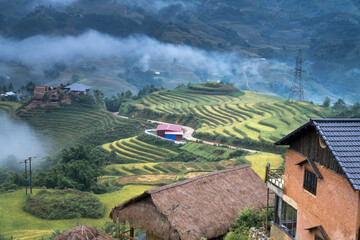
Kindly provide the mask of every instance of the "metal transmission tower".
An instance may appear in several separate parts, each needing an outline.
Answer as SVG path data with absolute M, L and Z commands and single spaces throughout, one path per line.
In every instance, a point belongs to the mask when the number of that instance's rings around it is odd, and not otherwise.
M 304 101 L 304 93 L 302 75 L 302 52 L 300 48 L 298 51 L 298 54 L 296 60 L 296 64 L 293 82 L 292 83 L 291 91 L 288 100 L 293 99 L 294 99 L 295 95 L 298 95 L 300 101 Z

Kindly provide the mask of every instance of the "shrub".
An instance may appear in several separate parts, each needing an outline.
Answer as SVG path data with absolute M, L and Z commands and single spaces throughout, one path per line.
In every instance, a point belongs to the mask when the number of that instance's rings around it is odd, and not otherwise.
M 66 189 L 68 190 L 63 190 L 51 192 L 44 190 L 39 191 L 34 197 L 27 199 L 24 208 L 23 206 L 23 210 L 39 218 L 52 220 L 59 219 L 89 218 L 99 218 L 103 217 L 105 209 L 103 203 L 96 197 L 92 194 L 75 190 Z

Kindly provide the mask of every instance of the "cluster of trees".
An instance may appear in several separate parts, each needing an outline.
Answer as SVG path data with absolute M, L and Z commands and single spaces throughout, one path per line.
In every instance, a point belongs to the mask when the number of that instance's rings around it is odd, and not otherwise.
M 331 99 L 328 97 L 326 97 L 322 105 L 321 106 L 330 110 L 329 117 L 333 117 L 340 118 L 340 117 L 347 118 L 359 118 L 360 116 L 360 104 L 359 102 L 355 102 L 352 106 L 350 105 L 348 106 L 343 99 L 339 98 L 331 107 Z
M 97 187 L 104 188 L 104 186 L 98 186 L 97 177 L 102 175 L 105 164 L 112 161 L 113 154 L 111 152 L 99 154 L 98 149 L 89 146 L 79 145 L 65 150 L 51 158 L 49 157 L 42 162 L 32 178 L 33 186 L 60 189 L 65 189 L 69 188 L 84 191 L 97 191 Z M 24 187 L 26 179 L 24 174 L 18 172 L 0 171 L 0 192 L 4 192 L 21 187 Z M 104 190 L 103 188 L 100 192 Z
M 133 95 L 133 94 L 129 89 L 128 91 L 119 93 L 115 96 L 109 97 L 111 98 L 106 97 L 104 100 L 105 104 L 107 110 L 113 112 L 117 112 L 123 103 L 127 103 L 133 101 L 133 100 L 137 100 L 147 95 L 160 90 L 162 88 L 158 88 L 153 85 L 147 85 L 140 90 L 137 95 Z
M 160 87 L 162 83 L 162 79 L 158 77 L 155 76 L 157 76 L 154 71 L 149 70 L 145 71 L 142 71 L 139 67 L 135 66 L 131 68 L 130 68 L 124 73 L 119 73 L 118 76 L 119 77 L 134 85 L 139 89 L 144 88 L 147 86 L 153 85 L 156 87 Z

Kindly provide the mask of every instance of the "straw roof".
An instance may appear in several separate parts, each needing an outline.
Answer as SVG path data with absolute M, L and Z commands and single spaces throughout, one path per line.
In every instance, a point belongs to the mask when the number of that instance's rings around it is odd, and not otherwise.
M 210 239 L 220 236 L 226 233 L 238 216 L 239 212 L 250 206 L 259 209 L 266 207 L 266 198 L 267 190 L 266 185 L 261 178 L 246 164 L 232 168 L 207 174 L 194 178 L 160 187 L 154 188 L 147 191 L 126 201 L 112 209 L 110 216 L 114 222 L 119 221 L 124 224 L 127 220 L 132 228 L 143 229 L 152 234 L 165 240 L 194 239 L 199 239 L 203 237 Z
M 39 86 L 35 87 L 33 94 L 32 99 L 37 100 L 42 100 L 42 99 L 46 93 L 49 89 L 49 86 L 43 85 L 41 86 Z
M 95 228 L 83 225 L 81 225 L 61 234 L 54 238 L 54 240 L 116 240 L 107 234 L 99 231 Z

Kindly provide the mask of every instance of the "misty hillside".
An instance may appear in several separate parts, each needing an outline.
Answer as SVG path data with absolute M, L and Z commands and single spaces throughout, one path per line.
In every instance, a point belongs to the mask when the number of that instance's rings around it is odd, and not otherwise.
M 270 0 L 272 1 L 258 0 L 254 1 L 214 0 L 181 1 L 169 0 L 145 1 L 106 0 L 101 2 L 90 0 L 70 0 L 66 1 L 42 0 L 33 1 L 17 0 L 1 0 L 0 19 L 0 29 L 2 46 L 8 49 L 12 46 L 20 46 L 33 58 L 25 60 L 14 56 L 21 53 L 8 52 L 11 57 L 4 55 L 0 58 L 0 76 L 12 75 L 15 85 L 19 88 L 24 81 L 34 80 L 38 83 L 54 83 L 80 80 L 102 90 L 108 95 L 114 94 L 124 88 L 137 92 L 141 87 L 128 78 L 122 77 L 128 69 L 136 66 L 145 71 L 164 72 L 169 73 L 154 84 L 172 88 L 180 83 L 197 82 L 207 80 L 229 80 L 242 89 L 274 94 L 287 97 L 290 89 L 297 50 L 302 47 L 304 58 L 304 77 L 307 100 L 322 101 L 327 95 L 334 99 L 340 97 L 350 102 L 358 100 L 358 96 L 354 95 L 352 90 L 359 85 L 360 26 L 359 3 L 354 0 L 321 1 L 317 0 L 296 1 Z M 95 38 L 83 36 L 94 30 L 99 33 L 98 38 L 112 48 L 108 53 L 100 54 L 101 50 L 90 44 L 84 43 L 93 54 L 78 54 L 73 43 L 70 48 L 64 42 L 72 38 L 81 46 L 81 41 L 94 42 Z M 51 64 L 30 51 L 39 38 L 45 42 L 55 40 L 54 48 L 62 48 L 70 52 L 62 54 L 53 53 Z M 201 52 L 205 62 L 218 61 L 222 67 L 204 66 L 201 61 L 188 66 L 181 61 L 198 55 L 189 53 L 187 58 L 178 54 L 188 47 L 194 47 L 194 52 Z M 124 54 L 122 50 L 113 45 L 114 41 L 123 42 L 122 47 L 127 50 L 133 36 L 144 38 L 146 44 L 132 54 Z M 90 63 L 97 67 L 92 73 L 84 72 L 81 65 Z M 177 52 L 159 53 L 165 51 L 163 43 L 170 43 Z M 104 83 L 101 79 L 104 75 L 112 90 L 104 88 Z M 66 65 L 66 69 L 56 69 L 59 64 Z M 159 42 L 159 46 L 154 47 L 152 38 Z M 50 71 L 58 71 L 56 75 L 46 74 Z M 62 55 L 71 55 L 75 52 L 71 57 L 67 58 Z M 207 72 L 205 77 L 198 73 Z M 43 49 L 39 46 L 37 54 Z M 164 59 L 160 55 L 167 55 Z M 104 58 L 108 59 L 106 64 Z

